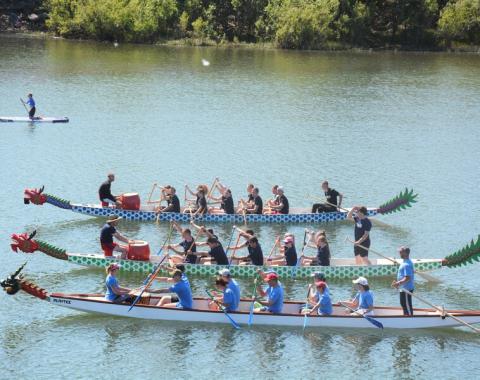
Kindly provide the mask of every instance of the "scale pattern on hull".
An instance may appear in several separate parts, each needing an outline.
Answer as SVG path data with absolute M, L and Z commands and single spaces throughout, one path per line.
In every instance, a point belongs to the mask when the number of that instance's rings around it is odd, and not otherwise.
M 373 265 L 371 266 L 348 266 L 322 267 L 318 266 L 312 267 L 299 267 L 296 273 L 296 278 L 302 278 L 309 277 L 313 272 L 320 271 L 324 273 L 330 279 L 348 279 L 359 276 L 372 277 L 391 276 L 397 273 L 398 266 L 394 265 Z M 92 256 L 85 256 L 69 254 L 69 261 L 86 266 L 94 266 L 105 267 L 113 260 Z M 216 275 L 220 269 L 225 268 L 225 266 L 213 265 L 196 265 L 186 264 L 186 273 L 190 275 L 209 276 Z M 149 272 L 153 269 L 154 265 L 146 261 L 141 261 L 119 260 L 122 266 L 121 270 L 128 271 Z M 244 277 L 252 277 L 256 276 L 258 267 L 254 266 L 238 266 L 234 265 L 229 268 L 233 276 Z M 417 271 L 429 271 L 441 268 L 441 260 L 434 262 L 418 262 L 414 264 Z M 263 267 L 264 270 L 274 270 L 281 277 L 292 277 L 293 267 L 281 266 L 275 267 Z
M 136 221 L 152 221 L 156 220 L 158 215 L 160 221 L 175 221 L 188 223 L 191 215 L 183 213 L 164 213 L 157 215 L 154 211 L 136 211 L 78 205 L 72 205 L 72 210 L 75 212 L 92 216 L 107 217 L 113 213 L 127 220 Z M 258 215 L 250 214 L 246 216 L 247 221 L 251 223 L 314 223 L 346 220 L 346 212 L 330 212 L 332 213 L 302 214 L 292 214 Z M 227 214 L 221 215 L 210 214 L 194 218 L 198 222 L 222 222 L 239 223 L 243 222 L 243 216 L 238 214 L 230 215 Z M 368 216 L 373 216 L 378 213 L 374 210 L 369 210 Z

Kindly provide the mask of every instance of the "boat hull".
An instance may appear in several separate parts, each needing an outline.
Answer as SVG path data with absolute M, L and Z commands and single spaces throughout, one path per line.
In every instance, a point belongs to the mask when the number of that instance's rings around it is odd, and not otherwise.
M 313 272 L 322 272 L 330 279 L 350 279 L 355 277 L 362 276 L 369 278 L 396 275 L 398 267 L 386 260 L 373 260 L 377 265 L 363 266 L 348 264 L 349 259 L 332 259 L 332 266 L 326 267 L 318 266 L 296 267 L 283 266 L 261 267 L 250 265 L 232 265 L 228 267 L 233 276 L 240 277 L 256 277 L 258 268 L 262 268 L 265 271 L 270 270 L 274 270 L 279 276 L 284 278 L 288 277 L 305 278 L 310 277 Z M 68 253 L 68 261 L 84 266 L 105 267 L 112 262 L 112 258 L 106 258 L 102 255 L 96 254 L 82 254 Z M 133 271 L 147 273 L 151 271 L 161 258 L 157 256 L 155 261 L 114 260 L 121 263 L 121 270 L 126 271 Z M 214 276 L 222 269 L 227 267 L 219 265 L 185 264 L 186 272 L 189 275 L 208 276 Z M 436 270 L 442 267 L 441 259 L 420 260 L 414 260 L 416 271 L 421 272 Z M 340 265 L 334 265 L 337 261 Z
M 189 213 L 162 213 L 158 214 L 153 211 L 139 210 L 130 210 L 114 209 L 97 205 L 89 205 L 71 204 L 71 210 L 81 214 L 98 217 L 107 217 L 113 213 L 127 220 L 134 221 L 175 221 L 188 223 L 192 219 Z M 320 213 L 278 214 L 268 215 L 246 214 L 245 218 L 248 223 L 322 223 L 346 220 L 347 212 L 338 211 L 340 212 Z M 209 223 L 241 223 L 245 222 L 243 214 L 208 214 L 201 216 L 196 216 L 194 221 Z M 368 216 L 373 216 L 377 215 L 377 211 L 371 208 L 368 212 Z
M 0 117 L 0 122 L 16 122 L 37 123 L 68 123 L 69 121 L 68 117 L 42 117 L 31 119 L 28 117 Z
M 114 316 L 152 320 L 226 324 L 231 323 L 222 312 L 205 309 L 207 300 L 195 299 L 195 304 L 203 307 L 192 310 L 186 310 L 160 307 L 149 305 L 137 305 L 129 312 L 130 306 L 125 304 L 114 304 L 103 299 L 101 295 L 68 295 L 60 293 L 54 293 L 49 296 L 48 301 L 55 305 L 65 307 L 84 312 L 105 314 Z M 448 317 L 443 319 L 439 313 L 429 309 L 415 309 L 419 316 L 409 317 L 402 316 L 399 308 L 375 308 L 380 313 L 386 313 L 373 317 L 388 329 L 414 329 L 456 327 L 460 324 L 453 319 Z M 364 318 L 356 316 L 348 315 L 344 312 L 338 311 L 344 315 L 322 316 L 315 315 L 308 317 L 308 328 L 323 328 L 327 327 L 336 328 L 371 329 L 377 328 Z M 304 316 L 297 312 L 301 308 L 301 303 L 289 302 L 283 307 L 293 312 L 289 314 L 274 315 L 269 313 L 254 313 L 253 325 L 303 327 Z M 246 325 L 249 319 L 248 302 L 243 300 L 243 311 L 229 313 L 237 324 Z M 480 323 L 480 312 L 456 311 L 449 311 L 454 313 L 470 324 Z

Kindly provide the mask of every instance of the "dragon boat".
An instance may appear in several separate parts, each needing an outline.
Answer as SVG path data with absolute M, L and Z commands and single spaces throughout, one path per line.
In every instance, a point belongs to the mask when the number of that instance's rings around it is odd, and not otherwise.
M 113 213 L 129 221 L 166 221 L 189 222 L 192 217 L 189 212 L 173 213 L 159 213 L 155 211 L 155 206 L 151 204 L 141 205 L 138 193 L 123 194 L 137 199 L 132 206 L 127 208 L 103 207 L 99 204 L 78 204 L 44 192 L 44 187 L 37 189 L 24 189 L 24 204 L 42 205 L 46 203 L 67 210 L 86 215 L 97 217 L 107 217 Z M 315 223 L 341 221 L 346 219 L 348 209 L 333 212 L 311 213 L 307 208 L 291 208 L 291 212 L 287 214 L 214 214 L 196 215 L 195 220 L 200 222 L 233 223 L 249 222 L 256 223 Z M 390 214 L 412 206 L 416 201 L 417 194 L 414 194 L 413 190 L 405 189 L 400 194 L 376 208 L 368 208 L 368 217 Z
M 20 272 L 23 266 L 0 284 L 10 296 L 22 291 L 55 305 L 83 312 L 94 313 L 123 317 L 142 319 L 181 322 L 192 322 L 222 324 L 234 323 L 235 326 L 249 324 L 251 300 L 241 299 L 238 310 L 227 314 L 219 310 L 213 310 L 209 305 L 210 298 L 194 297 L 192 309 L 181 309 L 156 306 L 161 297 L 143 292 L 141 299 L 133 308 L 127 303 L 117 304 L 106 300 L 103 294 L 50 293 L 31 282 L 21 277 Z M 471 311 L 467 310 L 446 310 L 414 308 L 414 316 L 403 316 L 403 310 L 398 307 L 376 306 L 374 310 L 374 317 L 364 318 L 358 315 L 348 313 L 342 305 L 334 303 L 332 315 L 326 316 L 312 315 L 308 317 L 308 328 L 339 328 L 372 329 L 379 327 L 390 329 L 417 329 L 455 327 L 461 325 L 461 321 L 470 324 L 480 323 L 480 310 Z M 300 312 L 305 301 L 286 301 L 281 314 L 273 314 L 266 312 L 254 312 L 252 321 L 254 325 L 273 326 L 305 327 L 305 318 Z
M 34 239 L 34 234 L 12 234 L 11 249 L 16 252 L 20 251 L 28 254 L 40 251 L 51 257 L 67 261 L 84 266 L 105 267 L 113 261 L 121 263 L 121 271 L 134 271 L 148 273 L 160 262 L 168 258 L 160 255 L 143 255 L 142 260 L 109 258 L 102 254 L 88 253 L 71 253 L 40 240 Z M 331 266 L 300 266 L 296 267 L 286 266 L 263 266 L 264 271 L 273 270 L 281 277 L 288 277 L 305 278 L 310 276 L 315 272 L 321 271 L 330 279 L 347 279 L 360 276 L 369 277 L 396 276 L 400 260 L 395 258 L 387 259 L 371 259 L 372 265 L 356 265 L 354 258 L 331 258 Z M 417 272 L 427 272 L 445 267 L 452 268 L 471 263 L 480 259 L 480 235 L 477 241 L 473 241 L 464 248 L 442 259 L 412 259 Z M 191 275 L 208 276 L 216 275 L 219 271 L 227 266 L 204 264 L 185 264 L 187 274 Z M 229 268 L 233 276 L 244 277 L 256 277 L 259 267 L 252 265 L 230 265 Z

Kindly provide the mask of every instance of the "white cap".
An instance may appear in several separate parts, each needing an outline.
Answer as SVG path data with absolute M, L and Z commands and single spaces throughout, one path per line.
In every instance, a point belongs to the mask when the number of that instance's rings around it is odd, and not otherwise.
M 368 280 L 364 277 L 358 277 L 357 279 L 352 281 L 354 284 L 358 284 L 364 286 L 368 286 Z
M 283 191 L 284 191 L 284 190 L 283 186 L 278 186 L 277 188 L 277 192 L 278 190 Z
M 223 269 L 219 271 L 219 275 L 224 276 L 231 276 L 230 270 L 226 268 Z

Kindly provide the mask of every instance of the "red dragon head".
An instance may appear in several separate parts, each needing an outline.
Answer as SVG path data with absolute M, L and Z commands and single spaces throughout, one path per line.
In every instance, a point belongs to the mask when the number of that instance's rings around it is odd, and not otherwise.
M 11 249 L 16 252 L 19 250 L 25 253 L 32 253 L 38 250 L 39 246 L 37 242 L 33 238 L 37 231 L 33 231 L 30 235 L 26 233 L 20 234 L 12 234 L 11 239 L 12 238 Z
M 24 192 L 24 204 L 28 204 L 31 202 L 36 205 L 43 205 L 47 200 L 47 196 L 43 194 L 44 189 L 44 185 L 39 189 L 25 189 Z

